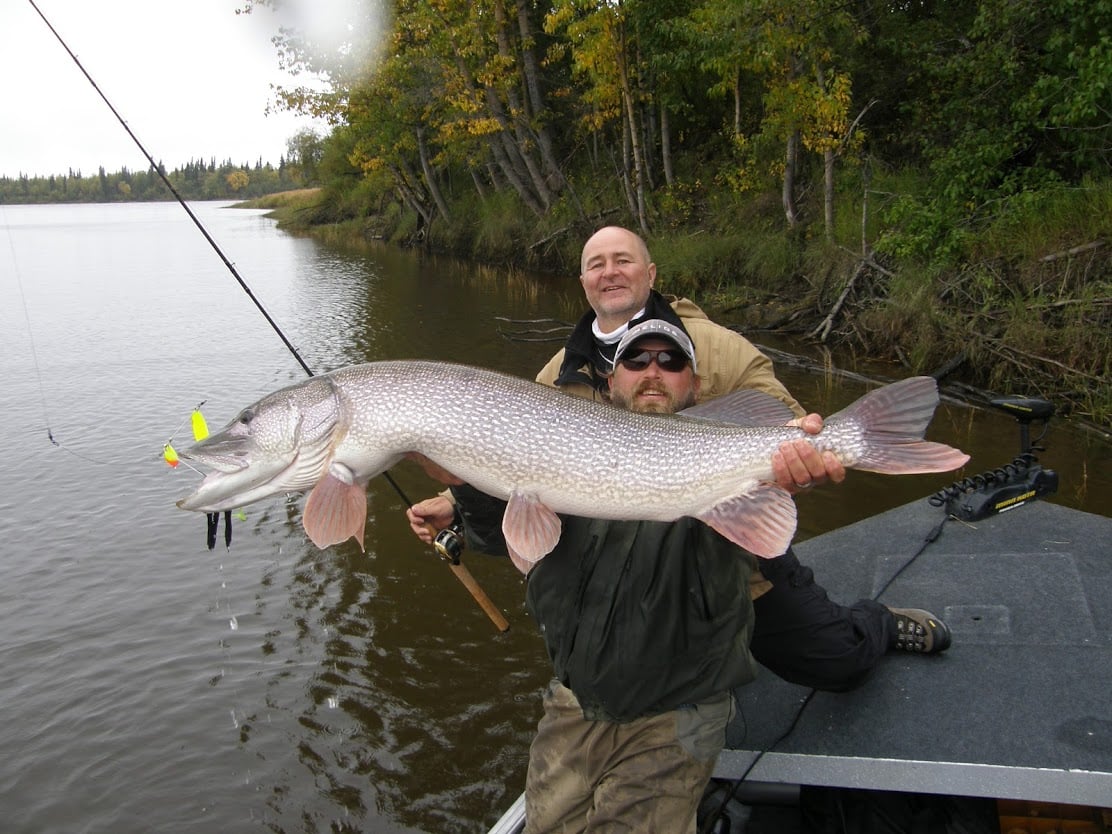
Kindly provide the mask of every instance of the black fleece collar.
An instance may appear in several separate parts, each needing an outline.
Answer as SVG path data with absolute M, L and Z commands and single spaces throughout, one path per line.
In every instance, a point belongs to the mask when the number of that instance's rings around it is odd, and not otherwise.
M 564 347 L 565 355 L 555 383 L 558 387 L 576 382 L 588 385 L 601 393 L 607 390 L 607 378 L 612 368 L 613 355 L 618 343 L 605 344 L 598 341 L 593 334 L 592 325 L 597 317 L 593 310 L 589 310 L 577 323 Z M 651 290 L 643 313 L 629 322 L 630 328 L 648 319 L 663 319 L 687 332 L 680 318 L 665 298 L 655 290 Z

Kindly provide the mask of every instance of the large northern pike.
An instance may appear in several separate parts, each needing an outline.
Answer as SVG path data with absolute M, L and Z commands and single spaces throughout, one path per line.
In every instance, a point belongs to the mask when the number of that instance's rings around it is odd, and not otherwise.
M 310 490 L 302 521 L 309 538 L 320 548 L 354 537 L 362 544 L 366 513 L 366 482 L 413 452 L 420 453 L 485 493 L 509 500 L 502 526 L 508 546 L 519 567 L 540 559 L 554 548 L 562 528 L 557 513 L 623 520 L 672 520 L 691 515 L 758 556 L 773 557 L 785 552 L 796 530 L 795 504 L 787 492 L 772 483 L 771 454 L 785 441 L 801 438 L 835 454 L 846 467 L 892 474 L 939 472 L 959 468 L 969 457 L 959 450 L 922 439 L 938 402 L 937 384 L 932 377 L 915 377 L 876 389 L 828 419 L 818 436 L 783 424 L 794 416 L 785 405 L 763 393 L 737 392 L 674 415 L 641 414 L 579 398 L 531 381 L 473 367 L 425 361 L 389 361 L 350 366 L 270 394 L 242 411 L 228 426 L 181 454 L 213 469 L 193 494 L 177 502 L 182 509 L 211 512 L 238 507 L 277 494 Z

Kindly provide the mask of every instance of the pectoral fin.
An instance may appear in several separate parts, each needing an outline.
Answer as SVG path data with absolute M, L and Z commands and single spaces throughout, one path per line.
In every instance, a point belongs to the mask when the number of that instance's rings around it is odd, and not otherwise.
M 527 575 L 535 563 L 534 561 L 527 560 L 517 553 L 513 548 L 508 546 L 507 548 L 510 559 L 512 563 L 522 574 Z
M 524 573 L 554 548 L 559 539 L 562 525 L 560 519 L 552 510 L 532 496 L 514 492 L 510 497 L 503 519 L 502 530 L 512 561 Z
M 349 538 L 355 538 L 362 549 L 367 510 L 365 485 L 358 483 L 349 469 L 341 464 L 333 463 L 328 472 L 311 491 L 305 505 L 302 521 L 304 529 L 312 542 L 320 549 L 345 541 Z
M 697 516 L 702 521 L 726 538 L 757 556 L 764 558 L 773 558 L 783 554 L 790 544 L 796 529 L 796 507 L 790 495 L 784 490 L 773 484 L 762 482 L 752 491 L 723 501 Z

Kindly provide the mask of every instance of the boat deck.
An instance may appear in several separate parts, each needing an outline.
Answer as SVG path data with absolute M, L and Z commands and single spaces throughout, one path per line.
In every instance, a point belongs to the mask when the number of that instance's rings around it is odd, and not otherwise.
M 714 774 L 720 780 L 746 779 L 735 796 L 758 807 L 742 831 L 788 834 L 802 830 L 795 805 L 800 785 L 1112 807 L 1112 519 L 1036 501 L 974 523 L 946 521 L 939 536 L 912 559 L 943 519 L 943 512 L 923 499 L 796 545 L 795 550 L 837 602 L 874 596 L 898 574 L 878 599 L 893 606 L 927 608 L 943 618 L 954 633 L 950 650 L 932 657 L 889 653 L 865 684 L 850 693 L 815 693 L 763 671 L 756 681 L 736 690 L 738 711 Z M 490 833 L 519 833 L 525 816 L 522 796 Z
M 787 683 L 766 672 L 736 693 L 739 709 L 714 775 L 735 780 L 756 760 L 746 779 L 750 782 L 829 786 L 1103 806 L 1112 805 L 1112 520 L 1040 501 L 971 524 L 947 521 L 940 536 L 902 571 L 879 599 L 892 606 L 927 608 L 943 618 L 953 631 L 953 647 L 934 657 L 888 654 L 868 682 L 848 694 L 818 693 Z M 837 602 L 873 597 L 909 560 L 941 520 L 943 511 L 922 500 L 799 544 L 795 550 Z

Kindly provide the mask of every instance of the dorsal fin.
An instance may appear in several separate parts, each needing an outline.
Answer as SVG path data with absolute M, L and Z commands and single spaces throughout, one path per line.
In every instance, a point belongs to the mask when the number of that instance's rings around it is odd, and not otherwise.
M 732 423 L 736 425 L 749 427 L 772 426 L 783 426 L 796 417 L 792 409 L 780 400 L 766 393 L 754 390 L 743 390 L 732 392 L 684 410 L 679 413 L 686 417 Z

